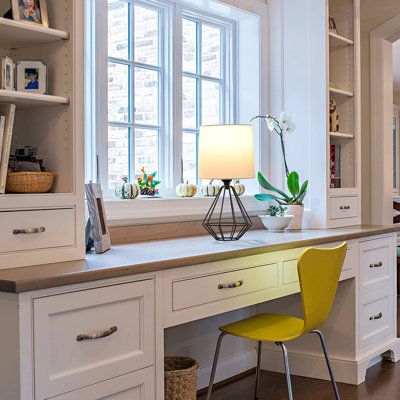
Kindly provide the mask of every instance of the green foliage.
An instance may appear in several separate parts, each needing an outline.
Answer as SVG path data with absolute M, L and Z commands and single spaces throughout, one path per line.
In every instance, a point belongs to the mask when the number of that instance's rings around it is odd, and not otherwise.
M 147 173 L 144 168 L 141 169 L 142 175 L 142 176 L 138 178 L 138 186 L 142 189 L 154 189 L 162 182 L 154 179 L 156 178 L 157 172 L 154 172 L 150 174 Z
M 267 210 L 266 214 L 272 217 L 276 217 L 278 216 L 280 217 L 284 217 L 286 212 L 287 208 L 282 206 L 283 205 L 278 204 L 277 206 L 275 205 L 270 205 Z
M 263 202 L 276 201 L 280 205 L 302 205 L 305 197 L 307 193 L 308 185 L 309 181 L 305 181 L 300 187 L 300 179 L 298 173 L 295 171 L 289 173 L 287 180 L 287 185 L 290 195 L 288 195 L 282 191 L 276 188 L 267 181 L 261 172 L 258 173 L 258 180 L 261 186 L 266 190 L 273 193 L 263 194 L 259 194 L 255 195 L 256 199 Z

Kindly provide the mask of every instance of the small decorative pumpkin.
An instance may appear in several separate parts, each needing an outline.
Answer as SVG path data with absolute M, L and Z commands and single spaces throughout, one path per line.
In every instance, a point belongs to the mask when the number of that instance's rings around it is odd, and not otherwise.
M 187 181 L 186 183 L 180 183 L 176 188 L 176 194 L 180 197 L 193 197 L 196 195 L 197 191 L 197 187 L 195 184 L 191 184 Z
M 245 192 L 245 185 L 241 184 L 239 180 L 236 180 L 234 184 L 234 187 L 237 194 L 239 196 L 243 195 Z
M 210 183 L 201 187 L 201 193 L 206 197 L 213 197 L 217 196 L 220 190 L 221 186 L 217 184 L 213 184 L 214 180 L 211 180 Z
M 115 196 L 121 199 L 134 199 L 138 197 L 139 193 L 139 188 L 136 184 L 132 184 L 128 182 L 128 178 L 126 177 L 122 177 L 122 182 L 115 187 Z

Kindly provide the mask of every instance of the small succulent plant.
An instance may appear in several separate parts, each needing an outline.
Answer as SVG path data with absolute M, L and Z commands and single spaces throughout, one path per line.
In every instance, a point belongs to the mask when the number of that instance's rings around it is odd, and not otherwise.
M 277 205 L 273 205 L 273 204 L 269 206 L 267 210 L 267 215 L 271 216 L 272 217 L 281 217 L 285 216 L 285 211 L 286 213 L 287 208 L 279 204 Z

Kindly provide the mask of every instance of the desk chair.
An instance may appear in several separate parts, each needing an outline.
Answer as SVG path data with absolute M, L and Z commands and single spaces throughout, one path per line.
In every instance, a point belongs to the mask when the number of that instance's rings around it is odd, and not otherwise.
M 340 400 L 339 394 L 324 337 L 321 331 L 317 329 L 325 323 L 332 309 L 347 248 L 347 242 L 338 247 L 330 249 L 318 249 L 314 248 L 306 249 L 299 257 L 297 266 L 300 285 L 304 320 L 290 315 L 274 314 L 262 314 L 218 328 L 222 331 L 217 343 L 207 396 L 207 400 L 211 400 L 213 386 L 222 340 L 227 334 L 247 339 L 254 340 L 258 342 L 255 394 L 254 399 L 258 400 L 258 387 L 259 383 L 262 342 L 272 342 L 281 347 L 283 354 L 289 398 L 293 399 L 287 349 L 284 343 L 310 333 L 318 335 L 321 343 L 335 394 L 336 400 Z

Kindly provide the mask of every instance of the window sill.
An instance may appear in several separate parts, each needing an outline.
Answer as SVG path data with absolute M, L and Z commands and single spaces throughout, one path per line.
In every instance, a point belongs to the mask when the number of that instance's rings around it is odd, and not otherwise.
M 165 197 L 155 198 L 140 198 L 133 200 L 105 199 L 105 208 L 109 227 L 132 225 L 155 224 L 160 223 L 177 222 L 198 221 L 203 219 L 209 209 L 214 198 L 198 197 L 190 198 Z M 266 210 L 252 195 L 242 196 L 241 199 L 249 215 L 258 215 Z

